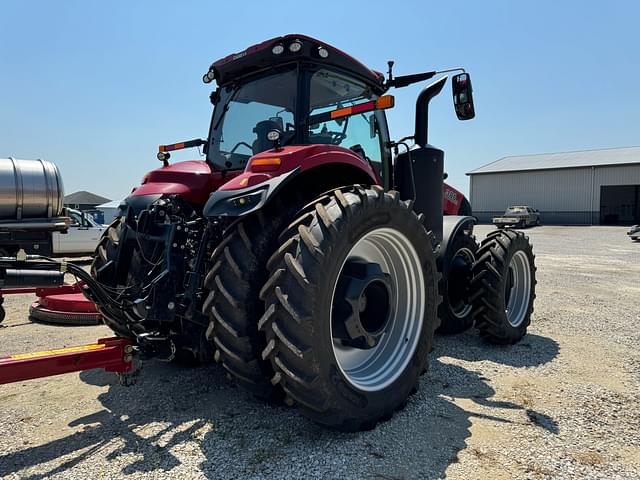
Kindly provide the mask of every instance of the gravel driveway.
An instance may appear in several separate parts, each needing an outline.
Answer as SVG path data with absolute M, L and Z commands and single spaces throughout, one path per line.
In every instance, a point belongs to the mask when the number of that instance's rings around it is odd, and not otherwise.
M 527 230 L 534 244 L 538 269 L 538 297 L 532 326 L 522 342 L 512 347 L 494 347 L 481 342 L 474 332 L 437 339 L 428 374 L 423 377 L 420 390 L 392 420 L 367 433 L 343 434 L 327 431 L 300 417 L 294 410 L 260 404 L 230 383 L 219 366 L 210 365 L 194 368 L 151 362 L 144 366 L 136 386 L 120 387 L 112 374 L 94 371 L 0 386 L 0 476 L 7 478 L 212 478 L 369 478 L 392 479 L 435 478 L 467 479 L 556 478 L 640 478 L 640 304 L 640 245 L 630 242 L 620 227 L 556 227 L 546 226 Z M 30 296 L 11 296 L 4 302 L 9 315 L 0 329 L 0 354 L 91 342 L 110 333 L 105 327 L 66 328 L 32 324 L 25 318 Z M 479 238 L 491 227 L 478 227 Z

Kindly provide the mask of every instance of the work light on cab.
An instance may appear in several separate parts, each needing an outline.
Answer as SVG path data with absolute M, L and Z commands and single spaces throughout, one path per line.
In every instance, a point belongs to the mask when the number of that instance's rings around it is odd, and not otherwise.
M 289 46 L 289 50 L 293 53 L 296 53 L 300 51 L 302 48 L 302 42 L 298 40 L 294 40 Z

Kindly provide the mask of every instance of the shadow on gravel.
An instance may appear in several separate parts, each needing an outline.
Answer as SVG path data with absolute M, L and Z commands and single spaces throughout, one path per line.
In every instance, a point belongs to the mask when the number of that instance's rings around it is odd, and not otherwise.
M 343 434 L 325 430 L 304 419 L 293 409 L 271 406 L 255 401 L 227 381 L 221 368 L 211 365 L 190 369 L 171 364 L 153 363 L 146 365 L 137 384 L 129 388 L 118 385 L 114 376 L 100 371 L 83 372 L 80 377 L 85 383 L 108 387 L 98 398 L 104 409 L 72 421 L 75 433 L 47 443 L 0 456 L 0 477 L 35 466 L 38 473 L 21 472 L 21 478 L 40 479 L 63 473 L 80 464 L 83 469 L 106 460 L 114 463 L 100 466 L 99 471 L 136 476 L 145 473 L 170 477 L 181 476 L 173 468 L 181 467 L 191 474 L 198 473 L 208 478 L 240 478 L 249 476 L 273 478 L 294 477 L 440 478 L 445 476 L 447 468 L 458 460 L 458 453 L 467 447 L 466 440 L 470 435 L 471 418 L 475 416 L 501 423 L 512 422 L 504 416 L 504 409 L 523 411 L 523 421 L 557 434 L 558 428 L 554 420 L 523 405 L 490 399 L 496 392 L 479 372 L 450 363 L 448 358 L 457 358 L 468 362 L 489 361 L 517 368 L 534 367 L 551 361 L 558 355 L 558 344 L 551 339 L 535 335 L 526 336 L 521 344 L 510 347 L 489 346 L 471 333 L 453 337 L 438 337 L 430 364 L 430 372 L 422 378 L 419 392 L 410 398 L 405 409 L 397 413 L 391 421 L 378 425 L 374 430 L 355 434 Z M 469 402 L 479 408 L 466 408 Z

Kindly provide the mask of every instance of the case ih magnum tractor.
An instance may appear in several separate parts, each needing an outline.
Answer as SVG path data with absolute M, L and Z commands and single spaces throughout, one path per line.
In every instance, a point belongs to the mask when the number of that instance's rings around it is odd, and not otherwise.
M 297 405 L 307 417 L 333 428 L 351 431 L 369 428 L 392 415 L 415 389 L 425 368 L 435 329 L 457 333 L 475 324 L 484 338 L 499 344 L 515 343 L 525 334 L 533 307 L 535 280 L 534 256 L 527 238 L 513 230 L 494 231 L 478 246 L 473 235 L 474 217 L 443 214 L 443 151 L 428 144 L 428 105 L 448 81 L 446 76 L 425 88 L 417 98 L 414 136 L 397 141 L 391 140 L 384 111 L 395 104 L 386 91 L 429 79 L 442 71 L 393 77 L 391 61 L 387 78 L 326 43 L 301 35 L 288 35 L 263 42 L 213 63 L 202 79 L 219 85 L 210 97 L 214 108 L 208 138 L 161 146 L 158 157 L 165 165 L 147 174 L 121 207 L 121 214 L 99 243 L 86 292 L 98 305 L 108 325 L 119 335 L 133 339 L 141 351 L 170 358 L 216 359 L 246 390 L 263 399 Z M 455 111 L 461 121 L 474 117 L 470 78 L 461 68 L 452 78 Z M 169 151 L 202 145 L 207 160 L 169 164 Z M 470 216 L 470 207 L 456 190 L 445 188 L 445 205 L 452 202 Z

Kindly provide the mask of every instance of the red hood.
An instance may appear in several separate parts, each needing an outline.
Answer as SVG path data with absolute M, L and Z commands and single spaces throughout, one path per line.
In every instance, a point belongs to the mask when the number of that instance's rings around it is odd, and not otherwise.
M 459 211 L 462 201 L 465 197 L 462 193 L 445 182 L 443 185 L 443 210 L 446 215 L 457 215 Z
M 240 172 L 228 172 L 224 173 L 211 167 L 207 162 L 199 160 L 189 160 L 168 165 L 151 171 L 144 176 L 141 186 L 133 190 L 132 195 L 137 196 L 155 194 L 167 195 L 178 194 L 182 196 L 188 201 L 195 204 L 204 204 L 208 198 L 209 194 L 230 179 Z

